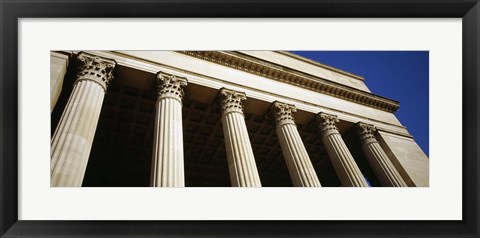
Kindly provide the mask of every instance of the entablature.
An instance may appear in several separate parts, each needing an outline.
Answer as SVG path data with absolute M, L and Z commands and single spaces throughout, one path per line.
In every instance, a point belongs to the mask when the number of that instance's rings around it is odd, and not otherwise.
M 265 62 L 235 51 L 177 51 L 180 53 L 212 62 L 243 71 L 285 83 L 308 89 L 317 92 L 346 100 L 392 113 L 396 111 L 399 107 L 399 102 L 383 97 L 348 86 L 333 82 L 323 78 L 317 77 L 295 70 L 287 68 L 281 65 Z
M 246 102 L 245 109 L 247 112 L 259 115 L 265 113 L 272 102 L 281 98 L 283 102 L 295 105 L 298 110 L 296 117 L 299 124 L 308 124 L 319 111 L 331 114 L 337 115 L 340 120 L 350 123 L 356 123 L 360 121 L 376 125 L 379 130 L 385 131 L 407 137 L 411 137 L 405 127 L 401 125 L 392 113 L 376 108 L 372 108 L 362 104 L 358 104 L 356 109 L 350 112 L 348 110 L 337 108 L 331 105 L 338 105 L 343 100 L 336 98 L 328 105 L 318 104 L 318 99 L 307 99 L 303 100 L 291 95 L 279 94 L 275 92 L 239 83 L 235 83 L 221 78 L 217 78 L 188 70 L 183 68 L 178 68 L 173 65 L 165 64 L 142 58 L 138 58 L 132 52 L 132 55 L 114 51 L 87 51 L 87 52 L 108 58 L 114 59 L 118 62 L 117 73 L 126 74 L 121 77 L 134 81 L 128 83 L 141 88 L 147 88 L 153 85 L 150 78 L 154 78 L 157 72 L 164 72 L 189 79 L 189 85 L 186 89 L 186 95 L 192 99 L 205 103 L 211 103 L 219 88 L 227 86 L 232 89 L 245 92 L 248 98 Z M 308 92 L 309 95 L 321 95 L 301 87 L 296 87 L 301 91 Z M 343 101 L 348 104 L 355 105 L 350 101 Z M 177 52 L 178 56 L 189 57 Z M 329 94 L 322 97 L 331 97 Z M 138 73 L 132 73 L 135 69 Z

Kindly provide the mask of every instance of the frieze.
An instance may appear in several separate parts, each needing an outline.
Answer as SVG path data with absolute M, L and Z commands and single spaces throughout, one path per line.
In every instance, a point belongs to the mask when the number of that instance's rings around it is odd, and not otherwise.
M 180 53 L 219 64 L 243 71 L 290 84 L 339 98 L 357 103 L 389 112 L 395 112 L 399 107 L 399 102 L 378 96 L 361 90 L 332 82 L 325 79 L 306 74 L 299 71 L 286 70 L 281 66 L 266 62 L 260 62 L 234 52 L 208 51 L 177 51 Z

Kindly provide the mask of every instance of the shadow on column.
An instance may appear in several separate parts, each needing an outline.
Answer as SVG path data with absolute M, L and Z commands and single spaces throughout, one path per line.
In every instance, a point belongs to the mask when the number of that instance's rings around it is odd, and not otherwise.
M 65 108 L 71 93 L 73 89 L 73 82 L 75 74 L 76 74 L 77 64 L 76 60 L 72 60 L 67 69 L 67 71 L 64 77 L 63 85 L 62 86 L 62 90 L 51 114 L 51 137 L 52 137 L 59 122 L 62 114 Z
M 329 159 L 326 151 L 322 141 L 320 137 L 317 133 L 316 128 L 311 124 L 306 124 L 302 125 L 298 125 L 299 132 L 302 139 L 304 143 L 318 177 L 323 188 L 324 187 L 338 187 L 341 185 L 337 175 Z
M 270 122 L 265 119 L 263 115 L 256 115 L 249 113 L 245 113 L 245 119 L 255 159 L 261 182 L 263 187 L 292 187 L 293 184 L 288 171 L 275 130 L 274 122 Z
M 361 141 L 355 126 L 353 126 L 342 134 L 343 139 L 359 168 L 362 173 L 371 187 L 380 187 L 381 185 L 369 164 L 363 152 L 362 147 Z
M 185 186 L 190 187 L 230 187 L 230 181 L 226 157 L 225 146 L 223 138 L 223 132 L 219 113 L 213 112 L 212 103 L 204 103 L 185 98 L 183 104 L 183 129 L 185 168 Z M 191 90 L 192 85 L 188 85 L 187 90 Z M 186 97 L 189 96 L 187 91 Z
M 150 174 L 153 132 L 154 110 L 154 96 L 151 90 L 140 88 L 125 82 L 126 77 L 126 73 L 123 68 L 119 67 L 115 73 L 115 77 L 106 94 L 102 108 L 83 184 L 86 187 L 148 187 L 150 183 Z M 151 77 L 152 84 L 154 75 L 141 75 L 141 72 L 136 72 L 136 77 Z

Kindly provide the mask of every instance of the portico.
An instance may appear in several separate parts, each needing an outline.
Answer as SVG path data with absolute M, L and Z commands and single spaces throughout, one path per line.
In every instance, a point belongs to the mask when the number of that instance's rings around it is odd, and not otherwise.
M 57 98 L 52 98 L 52 124 L 55 128 L 52 138 L 51 187 L 107 186 L 153 186 L 157 187 L 224 186 L 248 187 L 279 186 L 317 187 L 332 186 L 367 187 L 369 182 L 376 186 L 428 186 L 428 160 L 393 113 L 398 107 L 398 102 L 373 94 L 367 88 L 360 77 L 329 67 L 309 62 L 289 53 L 275 52 L 276 59 L 284 59 L 283 64 L 273 61 L 272 55 L 259 52 L 99 52 L 54 52 L 67 56 L 70 75 L 59 70 L 55 78 L 60 80 L 63 89 Z M 397 140 L 402 140 L 416 156 L 407 159 L 398 153 L 394 153 Z M 411 168 L 412 162 L 417 165 L 415 171 Z M 362 144 L 361 148 L 350 144 Z M 353 135 L 344 140 L 346 134 Z

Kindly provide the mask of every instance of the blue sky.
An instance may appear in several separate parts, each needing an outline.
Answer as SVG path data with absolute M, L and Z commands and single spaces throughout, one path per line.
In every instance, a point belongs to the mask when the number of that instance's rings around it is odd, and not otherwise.
M 372 93 L 392 99 L 400 102 L 400 107 L 395 114 L 399 120 L 408 130 L 425 153 L 429 156 L 429 55 L 428 51 L 292 51 L 294 53 L 330 66 L 364 77 L 365 83 Z

